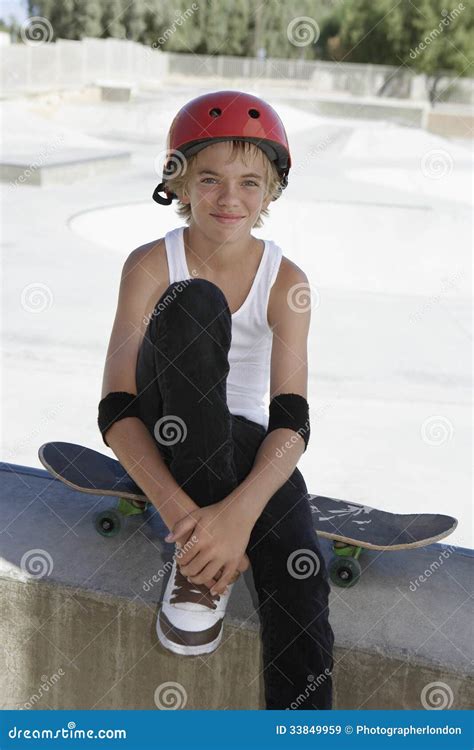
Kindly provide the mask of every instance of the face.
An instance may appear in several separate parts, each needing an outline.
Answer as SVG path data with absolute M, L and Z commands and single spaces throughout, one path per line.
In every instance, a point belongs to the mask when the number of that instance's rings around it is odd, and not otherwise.
M 207 230 L 220 235 L 239 236 L 248 234 L 258 219 L 261 210 L 269 205 L 271 199 L 266 196 L 265 154 L 257 149 L 255 155 L 251 154 L 247 165 L 243 161 L 240 154 L 235 157 L 234 161 L 229 161 L 231 154 L 231 145 L 228 141 L 209 145 L 196 155 L 187 188 L 187 194 L 181 198 L 182 202 L 190 204 L 192 212 L 192 222 Z

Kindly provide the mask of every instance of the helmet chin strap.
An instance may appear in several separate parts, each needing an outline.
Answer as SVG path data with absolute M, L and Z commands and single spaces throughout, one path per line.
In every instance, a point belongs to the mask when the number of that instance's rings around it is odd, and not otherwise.
M 167 192 L 165 197 L 159 194 L 162 192 L 165 192 L 164 182 L 161 182 L 155 189 L 153 193 L 153 200 L 162 205 L 169 205 L 172 203 L 173 199 L 177 197 L 174 193 L 168 194 Z

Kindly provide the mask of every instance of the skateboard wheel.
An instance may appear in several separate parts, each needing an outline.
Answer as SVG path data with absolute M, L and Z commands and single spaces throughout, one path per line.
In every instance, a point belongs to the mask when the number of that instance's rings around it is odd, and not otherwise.
M 336 585 L 340 587 L 351 587 L 357 582 L 361 574 L 361 567 L 358 561 L 352 557 L 347 557 L 343 558 L 339 557 L 334 557 L 329 566 L 329 572 L 331 581 Z
M 108 537 L 114 536 L 120 531 L 121 525 L 121 520 L 119 514 L 114 510 L 107 510 L 97 514 L 95 518 L 95 529 L 102 535 Z

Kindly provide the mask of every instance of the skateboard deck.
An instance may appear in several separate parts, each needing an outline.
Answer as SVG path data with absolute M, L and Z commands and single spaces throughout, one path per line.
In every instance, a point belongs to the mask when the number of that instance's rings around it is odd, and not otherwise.
M 352 586 L 359 577 L 361 571 L 358 559 L 362 549 L 385 550 L 401 550 L 419 547 L 438 541 L 449 535 L 457 527 L 457 520 L 448 515 L 422 513 L 414 514 L 399 514 L 344 500 L 317 495 L 309 495 L 314 528 L 319 535 L 332 540 L 335 555 L 329 567 L 331 580 L 339 586 Z M 118 509 L 110 509 L 97 515 L 95 521 L 97 530 L 105 536 L 111 536 L 120 530 L 122 516 L 128 516 L 143 512 L 151 505 L 141 490 L 117 460 L 86 447 L 66 442 L 49 442 L 39 448 L 40 461 L 50 474 L 72 488 L 89 494 L 119 497 Z

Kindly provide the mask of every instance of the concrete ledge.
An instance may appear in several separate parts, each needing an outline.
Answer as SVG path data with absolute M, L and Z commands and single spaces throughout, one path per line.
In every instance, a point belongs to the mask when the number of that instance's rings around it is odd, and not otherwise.
M 66 184 L 85 178 L 123 169 L 129 165 L 131 153 L 126 151 L 109 151 L 97 149 L 60 149 L 58 153 L 50 153 L 42 160 L 37 154 L 16 154 L 0 157 L 0 181 L 12 183 L 16 186 L 23 185 L 38 186 L 61 183 Z
M 97 81 L 96 84 L 100 90 L 100 96 L 103 101 L 116 102 L 126 102 L 130 101 L 133 88 L 133 84 L 129 82 L 109 81 Z
M 454 108 L 443 110 L 428 110 L 426 114 L 425 127 L 430 132 L 447 137 L 474 138 L 474 117 L 472 113 L 472 108 L 465 108 Z
M 40 469 L 0 464 L 2 518 L 0 584 L 3 605 L 0 623 L 0 708 L 155 709 L 154 691 L 165 682 L 177 682 L 186 696 L 185 709 L 264 709 L 259 625 L 251 570 L 238 580 L 230 602 L 222 647 L 208 657 L 181 658 L 168 653 L 157 642 L 154 629 L 158 605 L 174 547 L 162 541 L 167 531 L 157 513 L 130 518 L 118 537 L 100 538 L 93 526 L 94 513 L 110 505 L 110 500 L 73 492 Z M 454 709 L 472 708 L 472 557 L 446 545 L 433 545 L 428 548 L 401 553 L 368 553 L 362 556 L 363 575 L 356 588 L 333 589 L 330 603 L 332 624 L 336 637 L 334 681 L 335 709 L 422 708 L 421 693 L 432 682 L 444 682 Z M 322 550 L 330 557 L 329 543 L 321 539 Z

